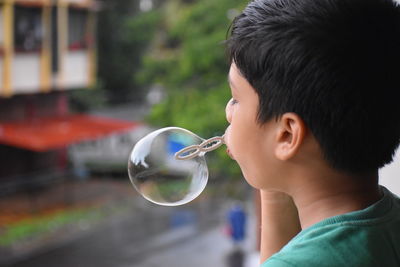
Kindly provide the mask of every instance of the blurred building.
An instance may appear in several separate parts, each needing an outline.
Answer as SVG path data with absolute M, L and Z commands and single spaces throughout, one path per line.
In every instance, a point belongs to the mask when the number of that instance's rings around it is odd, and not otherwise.
M 94 5 L 93 0 L 0 0 L 0 71 L 1 96 L 6 97 L 19 94 L 47 92 L 54 90 L 58 90 L 87 87 L 93 85 L 95 81 L 95 45 L 94 41 L 95 15 L 93 11 Z
M 114 132 L 130 129 L 133 125 L 127 122 L 84 115 L 71 115 L 69 110 L 67 89 L 90 88 L 96 83 L 95 0 L 0 0 L 0 162 L 0 183 L 14 185 L 8 187 L 4 186 L 0 189 L 0 193 L 14 189 L 19 182 L 46 180 L 53 179 L 56 173 L 61 172 L 67 168 L 66 145 L 83 140 L 90 140 Z

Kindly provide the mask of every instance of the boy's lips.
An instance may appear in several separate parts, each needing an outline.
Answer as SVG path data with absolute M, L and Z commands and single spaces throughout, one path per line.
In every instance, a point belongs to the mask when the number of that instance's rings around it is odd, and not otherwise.
M 225 132 L 224 137 L 224 142 L 227 148 L 226 147 L 226 152 L 230 158 L 234 160 L 234 158 L 232 154 L 229 149 L 227 142 L 227 141 L 229 138 L 229 132 L 230 126 L 228 126 Z
M 230 158 L 234 160 L 234 158 L 232 154 L 229 149 L 230 148 L 226 148 L 226 154 L 227 152 L 228 156 L 232 157 Z

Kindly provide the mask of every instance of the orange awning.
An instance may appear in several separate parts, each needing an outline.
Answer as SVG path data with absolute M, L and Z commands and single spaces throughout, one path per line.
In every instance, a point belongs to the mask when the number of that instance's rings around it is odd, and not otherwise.
M 83 115 L 68 115 L 68 116 L 45 118 L 40 118 L 29 121 L 24 121 L 0 123 L 0 144 L 4 144 L 30 150 L 40 152 L 58 148 L 81 141 L 95 139 L 117 132 L 123 132 L 131 130 L 138 126 L 139 123 L 124 121 L 102 117 Z

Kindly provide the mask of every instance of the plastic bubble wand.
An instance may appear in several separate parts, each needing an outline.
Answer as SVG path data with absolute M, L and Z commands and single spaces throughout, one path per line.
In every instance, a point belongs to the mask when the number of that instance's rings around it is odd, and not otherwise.
M 175 153 L 175 159 L 180 160 L 187 160 L 192 159 L 196 157 L 201 153 L 204 155 L 206 153 L 214 150 L 218 148 L 225 143 L 224 139 L 225 135 L 221 136 L 216 136 L 208 139 L 202 142 L 201 144 L 197 145 L 191 145 L 184 148 Z

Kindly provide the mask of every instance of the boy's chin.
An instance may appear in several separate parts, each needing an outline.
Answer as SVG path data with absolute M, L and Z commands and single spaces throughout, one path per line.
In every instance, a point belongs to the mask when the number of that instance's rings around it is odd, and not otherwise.
M 248 184 L 252 187 L 256 189 L 261 189 L 262 187 L 262 185 L 259 180 L 257 176 L 256 178 L 256 175 L 254 175 L 245 171 L 242 169 L 241 168 L 243 176 Z

